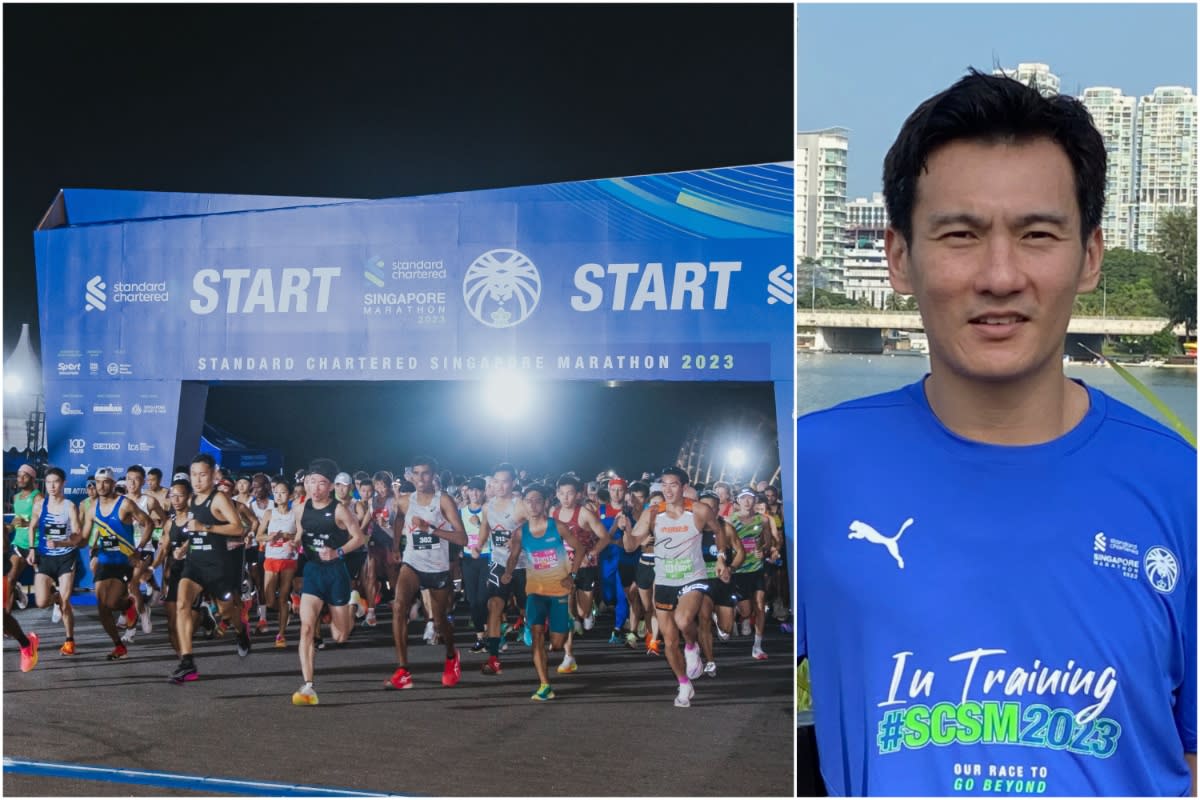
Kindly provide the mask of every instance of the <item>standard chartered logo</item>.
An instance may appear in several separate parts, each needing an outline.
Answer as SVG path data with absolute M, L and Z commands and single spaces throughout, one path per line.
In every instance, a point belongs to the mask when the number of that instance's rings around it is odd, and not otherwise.
M 780 302 L 790 305 L 794 302 L 793 276 L 783 264 L 770 272 L 767 290 L 769 295 L 767 302 L 772 305 Z
M 1104 532 L 1098 532 L 1094 538 L 1094 551 L 1102 553 L 1107 551 L 1107 541 Z
M 106 285 L 103 281 L 101 276 L 96 275 L 87 282 L 85 296 L 85 311 L 98 310 L 103 312 L 106 308 L 107 297 L 105 291 Z
M 540 297 L 541 287 L 540 275 L 532 261 L 519 251 L 501 248 L 491 250 L 479 256 L 468 269 L 463 282 L 463 296 L 468 310 L 476 320 L 491 327 L 500 328 L 515 326 L 529 317 L 536 308 Z

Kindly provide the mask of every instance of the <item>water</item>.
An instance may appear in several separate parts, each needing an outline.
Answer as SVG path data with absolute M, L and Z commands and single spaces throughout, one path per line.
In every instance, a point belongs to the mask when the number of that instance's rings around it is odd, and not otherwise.
M 796 377 L 797 410 L 800 414 L 826 407 L 857 397 L 889 391 L 918 380 L 929 370 L 926 357 L 806 353 L 798 354 Z M 1149 388 L 1194 432 L 1197 418 L 1197 374 L 1195 369 L 1133 367 L 1128 370 Z M 1074 364 L 1066 366 L 1066 375 L 1102 390 L 1161 422 L 1156 411 L 1112 369 Z

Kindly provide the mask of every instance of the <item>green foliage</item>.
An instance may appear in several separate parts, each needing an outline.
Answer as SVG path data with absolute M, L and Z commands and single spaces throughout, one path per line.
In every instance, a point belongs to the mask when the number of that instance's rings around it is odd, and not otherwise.
M 1197 314 L 1196 268 L 1197 230 L 1197 213 L 1194 207 L 1187 211 L 1175 211 L 1165 214 L 1159 221 L 1155 234 L 1156 251 L 1162 265 L 1155 278 L 1154 289 L 1172 323 L 1184 323 L 1188 331 L 1196 330 Z
M 1135 252 L 1122 248 L 1114 248 L 1105 252 L 1102 264 L 1102 279 L 1096 290 L 1088 294 L 1079 295 L 1076 299 L 1073 314 L 1081 316 L 1134 317 L 1159 317 L 1167 315 L 1167 310 L 1155 290 L 1154 283 L 1155 277 L 1162 272 L 1162 263 L 1155 254 Z
M 851 299 L 845 295 L 818 288 L 815 291 L 815 298 L 810 294 L 810 304 L 817 309 L 861 309 L 872 310 L 873 306 L 866 299 Z M 803 303 L 799 298 L 797 303 Z

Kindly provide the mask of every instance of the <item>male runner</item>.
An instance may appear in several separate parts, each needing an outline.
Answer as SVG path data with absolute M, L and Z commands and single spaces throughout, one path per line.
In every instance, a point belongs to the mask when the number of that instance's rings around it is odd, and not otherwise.
M 679 467 L 668 467 L 659 478 L 665 500 L 643 512 L 633 531 L 626 535 L 624 546 L 629 553 L 652 534 L 655 540 L 655 605 L 667 660 L 679 683 L 674 705 L 688 708 L 695 692 L 690 680 L 700 676 L 703 666 L 697 640 L 697 618 L 703 594 L 711 594 L 702 552 L 702 530 L 714 528 L 718 550 L 718 580 L 729 580 L 729 568 L 725 563 L 724 531 L 715 526 L 715 516 L 707 506 L 684 498 L 683 492 L 689 481 L 687 473 Z M 679 650 L 680 637 L 684 644 L 684 653 Z
M 737 495 L 734 513 L 729 520 L 742 544 L 745 555 L 741 565 L 735 569 L 734 580 L 740 599 L 738 608 L 743 617 L 742 635 L 747 635 L 752 624 L 755 638 L 752 647 L 752 659 L 765 661 L 767 656 L 761 645 L 765 629 L 765 589 L 764 562 L 769 553 L 778 549 L 778 542 L 773 520 L 754 510 L 759 497 L 752 489 L 744 488 Z
M 364 566 L 364 583 L 366 606 L 364 624 L 372 628 L 377 625 L 376 608 L 382 592 L 381 581 L 386 581 L 389 587 L 395 586 L 400 564 L 400 557 L 396 552 L 392 523 L 394 488 L 394 478 L 389 471 L 377 471 L 370 479 L 370 491 L 367 495 L 366 517 L 368 521 L 365 529 L 369 537 L 368 560 Z
M 127 649 L 120 639 L 112 613 L 125 613 L 135 602 L 130 593 L 130 584 L 133 574 L 133 560 L 136 556 L 137 546 L 134 535 L 134 522 L 148 534 L 153 524 L 149 516 L 126 497 L 116 495 L 113 469 L 105 468 L 96 471 L 97 502 L 84 512 L 81 529 L 89 532 L 94 524 L 98 530 L 94 591 L 101 625 L 115 645 L 107 657 L 109 661 L 127 657 Z
M 74 615 L 71 601 L 78 561 L 78 548 L 83 541 L 78 513 L 74 504 L 64 496 L 65 472 L 57 467 L 49 467 L 45 479 L 46 495 L 37 497 L 32 508 L 33 540 L 28 562 L 38 570 L 35 579 L 36 601 L 39 608 L 45 608 L 52 603 L 59 608 L 67 637 L 59 653 L 65 656 L 75 655 L 74 628 Z
M 510 551 L 505 570 L 499 580 L 504 584 L 509 583 L 522 551 L 528 551 L 526 621 L 532 632 L 533 661 L 540 683 L 531 700 L 546 701 L 556 697 L 549 682 L 545 636 L 546 626 L 550 632 L 550 650 L 562 649 L 571 626 L 568 602 L 580 565 L 590 552 L 572 533 L 568 525 L 558 524 L 546 514 L 549 489 L 541 484 L 532 484 L 524 490 L 523 497 L 529 517 L 514 534 L 510 542 Z M 569 562 L 564 544 L 574 550 L 575 556 Z
M 1013 79 L 973 72 L 922 104 L 908 117 L 884 162 L 884 193 L 890 222 L 884 238 L 892 287 L 917 299 L 929 343 L 929 375 L 910 386 L 802 417 L 797 423 L 798 463 L 809 466 L 797 538 L 799 653 L 809 655 L 816 733 L 823 776 L 831 794 L 936 795 L 990 793 L 1057 795 L 1180 796 L 1196 792 L 1196 450 L 1148 416 L 1062 373 L 1064 340 L 1076 295 L 1096 288 L 1104 255 L 1102 219 L 1107 173 L 1106 144 L 1082 103 L 1064 94 L 1047 96 Z M 918 465 L 919 481 L 862 481 L 896 465 Z
M 528 517 L 528 510 L 511 495 L 516 470 L 510 463 L 503 463 L 494 468 L 491 481 L 494 495 L 485 505 L 481 517 L 481 526 L 491 551 L 488 582 L 488 597 L 487 648 L 489 656 L 481 668 L 482 674 L 500 674 L 502 669 L 499 657 L 501 642 L 501 622 L 505 607 L 514 595 L 520 608 L 524 609 L 526 571 L 517 566 L 506 583 L 500 580 L 508 562 L 512 535 Z
M 608 644 L 624 643 L 631 647 L 637 647 L 636 623 L 631 616 L 631 608 L 636 601 L 636 574 L 638 552 L 626 550 L 622 544 L 622 538 L 631 526 L 631 514 L 626 501 L 627 482 L 619 476 L 610 479 L 607 488 L 609 499 L 599 503 L 597 515 L 610 535 L 611 543 L 600 559 L 600 575 L 603 598 L 606 604 L 615 606 L 613 629 Z M 631 630 L 623 630 L 628 621 Z
M 734 581 L 723 581 L 717 576 L 721 561 L 716 557 L 721 552 L 711 526 L 703 531 L 703 555 L 712 593 L 703 597 L 698 618 L 699 625 L 698 638 L 704 663 L 703 674 L 715 678 L 717 670 L 713 638 L 714 626 L 722 640 L 727 639 L 733 628 L 735 620 L 735 610 L 741 598 Z M 724 540 L 727 545 L 724 562 L 734 571 L 744 562 L 745 550 L 732 525 L 718 516 L 716 523 L 724 532 Z M 715 515 L 720 499 L 714 492 L 707 491 L 700 494 L 699 501 L 708 505 Z
M 11 609 L 13 601 L 20 589 L 19 578 L 26 568 L 30 547 L 30 524 L 34 499 L 42 494 L 36 489 L 37 469 L 30 464 L 22 464 L 17 470 L 17 491 L 12 498 L 13 516 L 12 521 L 4 524 L 5 533 L 9 537 L 9 567 L 6 586 L 5 607 Z
M 197 680 L 198 672 L 192 652 L 192 638 L 194 627 L 192 604 L 201 592 L 206 592 L 217 604 L 221 617 L 236 628 L 237 654 L 243 658 L 249 655 L 251 647 L 249 633 L 241 606 L 241 547 L 245 529 L 242 520 L 229 496 L 217 490 L 213 480 L 215 463 L 211 455 L 199 452 L 190 464 L 190 476 L 193 492 L 189 507 L 192 518 L 187 522 L 187 530 L 191 534 L 185 564 L 178 588 L 176 628 L 181 656 L 180 665 L 170 674 L 170 680 L 177 684 Z
M 162 484 L 163 473 L 158 467 L 153 467 L 146 471 L 146 483 L 144 491 L 154 497 L 165 512 L 170 506 L 168 488 Z
M 568 610 L 578 614 L 576 624 L 583 630 L 589 630 L 593 627 L 592 604 L 593 596 L 598 580 L 598 557 L 609 544 L 609 534 L 594 513 L 580 503 L 582 496 L 582 482 L 574 475 L 564 474 L 557 482 L 556 492 L 560 505 L 548 513 L 557 523 L 560 530 L 564 528 L 572 535 L 567 540 L 572 549 L 576 546 L 570 542 L 572 537 L 586 551 L 583 559 L 572 571 L 576 574 L 568 603 Z M 578 668 L 573 649 L 574 635 L 573 629 L 568 635 L 564 648 L 564 658 L 556 671 L 562 673 L 575 672 Z M 527 613 L 527 624 L 531 624 Z M 573 551 L 568 554 L 573 558 Z
M 345 642 L 353 625 L 353 615 L 350 606 L 351 578 L 347 565 L 347 556 L 365 547 L 367 542 L 352 509 L 331 495 L 334 479 L 341 475 L 335 462 L 322 458 L 310 462 L 306 483 L 309 496 L 304 505 L 300 520 L 300 532 L 294 541 L 303 547 L 306 557 L 301 603 L 301 639 L 298 650 L 304 684 L 292 696 L 292 704 L 301 706 L 318 704 L 318 697 L 313 687 L 314 673 L 315 640 L 322 609 L 327 604 L 330 613 L 332 637 L 339 644 Z
M 446 649 L 446 659 L 442 679 L 442 686 L 451 687 L 458 683 L 461 675 L 460 655 L 454 645 L 453 628 L 448 618 L 452 588 L 449 570 L 450 543 L 461 545 L 468 543 L 460 514 L 452 498 L 434 487 L 434 478 L 438 469 L 434 458 L 420 457 L 412 465 L 413 493 L 395 498 L 397 541 L 402 527 L 407 542 L 398 578 L 392 616 L 393 639 L 399 666 L 385 685 L 398 690 L 413 687 L 407 659 L 407 631 L 412 600 L 421 590 L 428 590 L 431 603 L 428 609 Z
M 146 475 L 145 468 L 136 464 L 128 467 L 125 473 L 126 497 L 137 505 L 153 522 L 152 528 L 144 530 L 135 523 L 134 530 L 138 551 L 133 563 L 133 574 L 130 585 L 143 633 L 152 632 L 151 609 L 140 589 L 141 583 L 149 583 L 154 592 L 160 591 L 154 581 L 152 564 L 161 538 L 166 516 L 165 512 L 155 497 L 143 491 Z M 132 643 L 136 628 L 130 625 L 122 639 L 125 643 Z

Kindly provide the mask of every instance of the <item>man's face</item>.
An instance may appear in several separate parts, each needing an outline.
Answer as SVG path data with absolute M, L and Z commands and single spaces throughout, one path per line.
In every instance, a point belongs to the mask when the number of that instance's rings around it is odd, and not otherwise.
M 190 465 L 189 472 L 192 485 L 195 492 L 199 494 L 204 494 L 210 491 L 212 487 L 213 477 L 213 469 L 203 462 L 195 462 Z
M 626 486 L 619 484 L 610 484 L 608 488 L 609 490 L 611 501 L 611 505 L 616 506 L 624 505 L 626 491 Z
M 492 483 L 495 493 L 495 497 L 501 498 L 506 497 L 511 494 L 514 478 L 513 474 L 506 471 L 498 471 L 492 475 Z
M 430 465 L 415 465 L 412 469 L 412 480 L 417 492 L 424 493 L 432 492 L 434 488 L 434 471 Z
M 106 477 L 97 479 L 97 492 L 99 497 L 103 499 L 108 499 L 114 496 L 115 492 L 115 481 L 110 477 Z
M 740 495 L 737 499 L 737 504 L 744 513 L 750 513 L 753 511 L 755 504 L 755 497 L 752 495 Z
M 181 486 L 172 486 L 168 492 L 168 498 L 174 511 L 178 512 L 182 512 L 186 510 L 189 497 L 187 491 Z
M 142 488 L 144 483 L 144 479 L 142 475 L 136 471 L 126 472 L 125 482 L 127 493 L 135 497 L 141 494 Z
M 238 478 L 235 485 L 236 487 L 236 492 L 240 497 L 245 495 L 249 492 L 250 483 L 246 478 Z
M 370 497 L 375 492 L 375 484 L 369 480 L 364 480 L 359 482 L 358 487 L 360 496 L 365 499 Z
M 338 483 L 334 485 L 335 495 L 340 502 L 346 502 L 351 498 L 352 490 L 352 486 L 349 484 Z
M 52 473 L 47 475 L 45 479 L 45 486 L 48 494 L 54 498 L 58 498 L 62 496 L 63 482 L 57 475 Z
M 161 487 L 161 482 L 159 477 L 155 474 L 148 474 L 146 484 L 149 490 L 156 493 Z
M 678 502 L 681 496 L 682 490 L 682 484 L 679 478 L 674 475 L 666 475 L 661 478 L 660 481 L 665 502 L 669 504 L 674 504 Z
M 318 502 L 322 502 L 329 498 L 333 483 L 326 477 L 315 473 L 305 477 L 305 485 L 308 496 Z
M 532 516 L 539 517 L 544 514 L 546 507 L 546 500 L 538 491 L 532 491 L 525 494 L 525 502 Z
M 557 488 L 556 495 L 564 511 L 573 509 L 578 498 L 578 491 L 574 485 L 570 484 L 565 484 Z
M 19 490 L 24 491 L 32 489 L 34 485 L 34 479 L 27 471 L 19 471 L 17 477 L 17 485 Z
M 764 493 L 768 502 L 774 504 L 778 499 L 778 493 L 776 489 L 772 486 L 768 486 L 764 491 Z
M 87 493 L 90 498 L 94 499 L 98 494 L 96 486 L 94 483 L 89 483 L 87 486 Z
M 1104 244 L 1099 228 L 1081 244 L 1081 218 L 1075 195 L 1073 170 L 1064 151 L 1049 139 L 1038 139 L 1024 143 L 953 142 L 934 152 L 917 182 L 912 219 L 912 243 L 889 227 L 885 242 L 892 285 L 897 292 L 916 295 L 929 341 L 932 372 L 947 371 L 963 379 L 987 382 L 1013 382 L 1045 370 L 1059 371 L 1064 338 L 1076 294 L 1096 288 Z
M 265 476 L 259 476 L 251 480 L 251 492 L 254 497 L 261 499 L 267 499 L 270 495 L 270 485 Z

